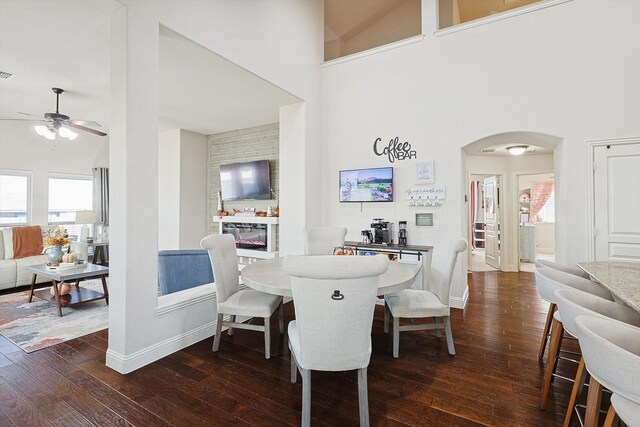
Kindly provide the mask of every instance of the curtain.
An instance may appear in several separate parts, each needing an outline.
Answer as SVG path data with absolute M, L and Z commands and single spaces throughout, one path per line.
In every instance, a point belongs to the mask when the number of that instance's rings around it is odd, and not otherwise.
M 532 181 L 531 192 L 530 222 L 536 223 L 541 221 L 539 217 L 539 214 L 541 210 L 547 202 L 553 191 L 554 185 L 554 181 L 550 180 L 545 181 Z
M 109 226 L 109 168 L 93 168 L 93 209 L 96 214 L 96 222 Z

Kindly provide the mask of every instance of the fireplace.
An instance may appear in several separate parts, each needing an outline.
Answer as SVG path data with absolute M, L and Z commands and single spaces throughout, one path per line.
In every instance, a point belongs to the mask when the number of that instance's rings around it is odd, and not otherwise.
M 267 251 L 267 224 L 254 223 L 250 223 L 224 223 L 222 227 L 222 232 L 225 234 L 230 234 L 234 235 L 236 243 L 236 247 L 240 249 L 249 249 Z

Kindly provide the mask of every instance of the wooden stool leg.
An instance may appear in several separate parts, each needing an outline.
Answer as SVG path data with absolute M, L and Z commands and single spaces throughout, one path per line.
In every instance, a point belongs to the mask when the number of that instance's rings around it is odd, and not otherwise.
M 551 384 L 552 376 L 556 358 L 559 350 L 559 346 L 564 329 L 561 323 L 553 319 L 552 323 L 549 350 L 543 383 L 543 386 L 540 399 L 539 406 L 540 409 L 545 409 Z
M 616 418 L 616 413 L 614 408 L 612 404 L 609 408 L 607 415 L 605 420 L 604 427 L 612 427 Z
M 599 420 L 599 412 L 601 403 L 602 391 L 602 385 L 591 375 L 587 400 L 586 409 L 585 422 L 584 427 L 597 427 Z
M 538 360 L 542 360 L 546 346 L 549 332 L 550 330 L 553 318 L 553 315 L 556 309 L 556 304 L 550 304 L 550 305 L 546 319 L 539 351 L 538 356 Z
M 572 418 L 574 411 L 574 407 L 579 396 L 581 392 L 582 388 L 586 375 L 585 363 L 583 357 L 581 357 L 575 378 L 574 383 L 567 410 L 564 423 L 564 427 L 570 427 Z

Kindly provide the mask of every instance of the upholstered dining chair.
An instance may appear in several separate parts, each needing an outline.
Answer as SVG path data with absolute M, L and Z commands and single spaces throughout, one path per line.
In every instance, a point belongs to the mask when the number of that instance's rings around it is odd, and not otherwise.
M 311 417 L 311 371 L 337 371 L 358 370 L 358 381 L 360 426 L 369 426 L 367 383 L 367 373 L 371 352 L 371 333 L 375 303 L 380 275 L 386 271 L 389 260 L 385 257 L 289 256 L 283 259 L 283 268 L 290 276 L 295 309 L 296 320 L 289 323 L 288 332 L 291 355 L 291 382 L 296 383 L 298 369 L 302 376 L 303 383 L 302 426 L 309 426 Z
M 534 265 L 538 268 L 550 268 L 577 276 L 582 278 L 589 279 L 590 277 L 586 272 L 579 268 L 547 260 L 536 260 Z
M 579 290 L 569 289 L 559 289 L 554 292 L 556 298 L 558 309 L 565 331 L 577 338 L 577 332 L 574 319 L 582 315 L 589 315 L 606 319 L 611 319 L 635 326 L 640 328 L 640 313 L 629 307 Z M 581 356 L 567 410 L 564 426 L 569 427 L 576 408 L 576 403 L 581 395 L 586 376 L 584 357 Z M 545 381 L 548 393 L 549 382 Z M 549 364 L 546 369 L 550 369 Z
M 279 306 L 280 310 L 279 326 L 281 335 L 283 331 L 283 297 L 268 294 L 250 289 L 239 290 L 239 279 L 237 253 L 234 236 L 230 234 L 220 234 L 205 237 L 201 242 L 201 247 L 208 250 L 216 285 L 217 323 L 212 351 L 217 352 L 219 348 L 223 326 L 229 326 L 228 333 L 232 335 L 235 328 L 252 330 L 264 332 L 265 346 L 265 358 L 270 359 L 270 317 Z M 236 322 L 236 316 L 255 317 L 260 317 L 264 319 L 264 325 L 258 325 Z M 224 320 L 224 315 L 230 315 L 231 321 Z
M 347 230 L 345 227 L 308 227 L 303 229 L 305 249 L 305 255 L 332 255 L 335 248 L 338 247 L 343 246 Z
M 587 369 L 591 376 L 586 412 L 585 427 L 598 426 L 600 399 L 603 385 L 612 392 L 611 403 L 605 422 L 605 427 L 613 426 L 617 416 L 629 427 L 640 427 L 640 384 L 638 380 L 640 376 L 640 328 L 621 323 L 614 320 L 598 318 L 590 316 L 579 316 L 575 320 L 578 338 L 580 342 Z
M 611 293 L 601 285 L 588 279 L 567 272 L 544 266 L 537 261 L 534 272 L 537 287 L 540 297 L 550 304 L 547 315 L 544 327 L 538 354 L 538 360 L 542 360 L 548 342 L 549 336 L 553 322 L 553 317 L 557 307 L 555 302 L 554 291 L 560 288 L 572 288 L 582 290 L 609 300 L 613 300 Z M 544 275 L 539 273 L 544 271 Z
M 445 330 L 449 354 L 455 355 L 455 350 L 450 319 L 450 303 L 451 283 L 458 254 L 466 250 L 467 242 L 463 239 L 458 239 L 445 257 L 439 257 L 435 252 L 428 280 L 429 290 L 408 289 L 392 294 L 385 295 L 384 331 L 388 333 L 388 317 L 390 313 L 393 319 L 393 358 L 399 358 L 399 332 L 405 330 L 436 330 L 437 334 L 441 329 Z M 435 323 L 414 323 L 410 325 L 400 326 L 399 322 L 400 318 L 430 318 L 435 317 Z M 443 322 L 438 321 L 441 317 Z
M 567 273 L 549 268 L 536 268 L 534 271 L 537 286 L 540 297 L 551 304 L 553 308 L 550 328 L 551 332 L 549 340 L 549 347 L 547 361 L 539 405 L 540 409 L 545 409 L 547 403 L 548 393 L 553 377 L 557 377 L 555 370 L 558 360 L 560 360 L 561 344 L 564 334 L 564 329 L 560 313 L 556 312 L 557 302 L 555 291 L 559 289 L 576 289 L 605 299 L 611 301 L 612 297 L 610 292 L 596 282 Z M 544 334 L 540 352 L 544 353 L 543 343 L 546 342 L 546 334 Z M 572 382 L 571 378 L 562 378 Z M 539 352 L 539 359 L 542 358 Z

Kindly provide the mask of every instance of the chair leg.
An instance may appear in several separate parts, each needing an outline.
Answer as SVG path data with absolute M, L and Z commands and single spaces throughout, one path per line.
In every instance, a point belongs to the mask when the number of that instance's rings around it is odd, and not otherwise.
M 542 360 L 548 339 L 548 335 L 550 330 L 553 318 L 553 315 L 556 309 L 556 304 L 550 304 L 545 324 L 538 354 L 538 360 Z
M 393 317 L 393 357 L 398 359 L 399 355 L 399 317 Z
M 552 322 L 551 336 L 548 356 L 543 383 L 543 386 L 540 399 L 539 406 L 540 409 L 545 409 L 551 384 L 552 376 L 556 358 L 559 348 L 560 339 L 563 333 L 563 328 L 562 324 L 554 319 Z
M 369 427 L 370 423 L 369 422 L 368 397 L 367 382 L 367 367 L 358 370 L 358 385 L 359 405 L 359 409 L 360 427 Z
M 435 336 L 438 338 L 440 338 L 442 334 L 441 335 L 441 330 L 439 325 L 440 321 L 438 317 L 434 317 L 434 323 L 436 327 L 435 332 Z
M 297 382 L 297 373 L 298 369 L 294 354 L 290 349 L 290 354 L 291 368 L 290 366 L 291 372 L 291 383 L 294 384 Z
M 284 301 L 281 301 L 279 307 L 279 332 L 281 335 L 284 334 Z
M 605 420 L 604 427 L 611 427 L 613 426 L 617 416 L 614 408 L 612 404 L 609 408 L 607 415 Z
M 585 420 L 584 427 L 598 427 L 600 404 L 601 406 L 602 389 L 602 385 L 591 375 L 587 400 L 586 409 Z
M 385 301 L 384 308 L 384 333 L 388 333 L 389 331 L 389 310 L 387 305 Z
M 231 336 L 234 334 L 234 328 L 230 327 L 228 329 L 228 335 Z M 236 317 L 235 315 L 231 315 L 230 317 L 230 321 L 232 322 L 236 322 Z
M 212 349 L 213 352 L 217 352 L 219 349 L 220 341 L 222 330 L 224 320 L 223 319 L 224 314 L 218 314 L 217 319 L 216 331 L 215 334 L 214 341 Z
M 447 317 L 444 317 L 445 326 L 445 330 L 448 348 L 448 351 L 450 355 L 455 355 L 455 348 L 453 339 L 452 332 L 450 317 L 446 316 Z
M 302 414 L 302 421 L 301 423 L 302 427 L 310 427 L 311 411 L 311 370 L 301 369 L 301 374 L 303 383 Z
M 563 427 L 570 427 L 575 405 L 577 400 L 581 393 L 582 389 L 587 373 L 585 367 L 585 363 L 583 357 L 581 357 L 576 374 L 568 406 Z
M 265 317 L 264 320 L 264 327 L 265 349 L 265 357 L 266 359 L 270 359 L 270 340 L 271 342 L 270 335 L 270 317 Z

